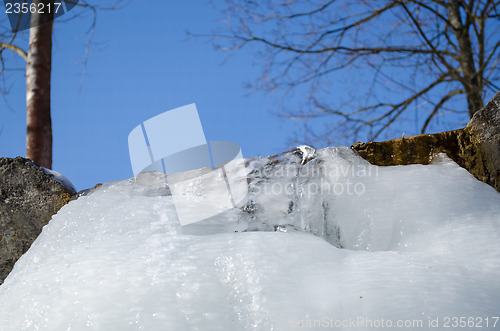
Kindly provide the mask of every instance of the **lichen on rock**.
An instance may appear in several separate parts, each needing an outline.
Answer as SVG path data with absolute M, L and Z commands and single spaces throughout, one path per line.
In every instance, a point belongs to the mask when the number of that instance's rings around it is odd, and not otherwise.
M 75 196 L 75 192 L 61 184 L 36 163 L 28 159 L 18 157 L 14 158 L 0 158 L 0 285 L 7 276 L 16 262 L 28 249 L 41 232 L 42 228 L 46 225 L 55 213 Z

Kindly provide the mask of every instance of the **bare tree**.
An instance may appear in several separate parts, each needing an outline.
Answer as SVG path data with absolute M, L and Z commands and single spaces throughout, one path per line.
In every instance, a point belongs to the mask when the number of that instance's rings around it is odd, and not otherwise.
M 410 118 L 410 112 L 418 116 L 419 130 L 424 134 L 438 118 L 452 118 L 463 122 L 483 106 L 485 98 L 491 96 L 500 89 L 496 84 L 500 57 L 500 28 L 499 1 L 489 0 L 288 0 L 280 1 L 226 0 L 225 15 L 226 27 L 213 34 L 215 47 L 225 50 L 237 50 L 253 44 L 264 65 L 262 76 L 250 87 L 268 92 L 279 90 L 283 92 L 284 108 L 282 116 L 304 121 L 309 142 L 331 143 L 343 132 L 352 138 L 362 135 L 371 140 L 386 134 L 388 129 Z M 305 102 L 299 106 L 285 103 L 292 92 L 307 96 Z M 308 123 L 316 118 L 325 123 L 324 131 L 318 133 L 318 128 L 308 129 Z
M 52 135 L 50 103 L 50 95 L 52 47 L 53 10 L 46 10 L 42 12 L 35 12 L 31 14 L 31 26 L 29 34 L 29 45 L 26 68 L 26 95 L 27 117 L 27 158 L 37 161 L 42 166 L 48 168 L 52 168 Z M 54 8 L 54 1 L 46 0 L 34 0 L 33 2 L 38 9 L 38 4 L 42 4 L 49 8 Z
M 54 13 L 58 7 L 54 0 L 33 0 L 32 2 L 23 1 L 31 13 L 29 35 L 28 52 L 24 51 L 22 47 L 14 43 L 18 36 L 18 28 L 22 18 L 20 14 L 17 25 L 13 32 L 3 31 L 0 36 L 0 61 L 1 67 L 0 74 L 4 73 L 6 69 L 4 50 L 9 50 L 23 58 L 26 62 L 26 85 L 27 129 L 26 151 L 27 158 L 34 160 L 44 167 L 52 168 L 52 148 L 51 97 L 50 87 L 51 83 L 53 23 Z M 88 52 L 95 25 L 98 10 L 116 9 L 120 0 L 115 0 L 108 7 L 102 4 L 91 4 L 85 1 L 65 0 L 68 9 L 77 6 L 92 13 L 93 18 L 89 32 L 89 39 L 85 50 L 84 73 L 85 74 Z M 82 13 L 77 12 L 69 19 L 77 17 Z M 60 7 L 62 1 L 57 1 Z M 4 88 L 2 92 L 6 93 Z

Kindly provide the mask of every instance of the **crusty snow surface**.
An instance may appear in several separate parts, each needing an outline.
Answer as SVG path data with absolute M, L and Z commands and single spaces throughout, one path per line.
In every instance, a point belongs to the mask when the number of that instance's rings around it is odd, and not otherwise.
M 445 157 L 439 157 L 434 164 L 387 167 L 371 166 L 347 149 L 338 147 L 316 151 L 314 158 L 305 163 L 297 153 L 290 152 L 273 159 L 257 158 L 246 160 L 246 174 L 240 181 L 247 181 L 249 194 L 239 205 L 207 220 L 180 227 L 168 182 L 191 177 L 179 199 L 191 201 L 194 216 L 203 208 L 203 196 L 220 194 L 212 184 L 223 180 L 218 173 L 196 181 L 196 171 L 205 174 L 211 170 L 203 169 L 185 174 L 142 173 L 136 178 L 106 184 L 65 206 L 52 219 L 0 288 L 0 330 L 243 330 L 374 329 L 449 329 L 463 316 L 469 324 L 458 329 L 500 329 L 500 322 L 493 325 L 500 312 L 500 194 Z M 232 175 L 230 162 L 226 167 L 227 176 Z

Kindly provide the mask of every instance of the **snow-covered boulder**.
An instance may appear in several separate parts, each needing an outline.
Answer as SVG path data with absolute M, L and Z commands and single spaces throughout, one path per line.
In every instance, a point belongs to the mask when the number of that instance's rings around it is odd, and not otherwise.
M 32 243 L 40 233 L 43 227 L 57 211 L 71 199 L 75 193 L 74 187 L 70 184 L 65 185 L 60 182 L 61 175 L 54 177 L 57 173 L 48 174 L 46 170 L 30 160 L 20 157 L 14 158 L 0 158 L 0 285 L 9 273 L 19 257 L 27 251 Z

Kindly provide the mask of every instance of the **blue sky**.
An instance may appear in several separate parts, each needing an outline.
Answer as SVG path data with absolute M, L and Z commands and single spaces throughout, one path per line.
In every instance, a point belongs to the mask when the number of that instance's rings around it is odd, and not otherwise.
M 79 191 L 101 183 L 129 178 L 133 175 L 129 158 L 127 137 L 131 130 L 144 121 L 168 110 L 192 103 L 196 103 L 207 141 L 224 140 L 239 143 L 245 157 L 270 155 L 282 152 L 291 147 L 289 143 L 297 131 L 301 132 L 302 122 L 281 119 L 271 114 L 281 111 L 280 106 L 264 93 L 253 93 L 244 86 L 259 77 L 262 71 L 261 62 L 248 47 L 232 55 L 215 50 L 208 38 L 187 38 L 186 30 L 196 34 L 206 34 L 216 29 L 223 14 L 204 0 L 165 1 L 159 0 L 131 0 L 127 6 L 119 10 L 99 12 L 93 42 L 88 59 L 86 76 L 82 88 L 83 59 L 91 21 L 90 17 L 65 22 L 55 21 L 54 34 L 52 78 L 53 168 L 70 179 Z M 13 157 L 25 155 L 26 128 L 25 78 L 23 70 L 3 73 L 11 92 L 0 102 L 0 156 Z M 418 121 L 412 113 L 387 136 L 394 137 L 418 133 Z M 19 57 L 11 52 L 10 64 L 22 68 L 26 65 Z M 17 40 L 19 45 L 27 49 L 27 32 Z M 456 128 L 439 123 L 433 131 L 441 131 Z M 2 12 L 2 22 L 6 25 L 6 14 Z M 337 94 L 346 92 L 334 88 Z M 340 97 L 334 93 L 330 93 L 332 98 Z
M 98 183 L 125 179 L 133 176 L 129 158 L 127 140 L 129 132 L 143 121 L 170 109 L 196 102 L 207 140 L 228 140 L 240 144 L 244 156 L 270 155 L 284 151 L 295 129 L 293 122 L 286 122 L 271 115 L 274 105 L 261 93 L 250 94 L 244 84 L 258 76 L 260 68 L 252 64 L 258 62 L 250 53 L 242 52 L 228 59 L 228 54 L 213 49 L 210 41 L 202 39 L 186 39 L 186 31 L 208 34 L 215 26 L 221 14 L 205 1 L 147 1 L 132 0 L 125 8 L 115 11 L 99 12 L 92 48 L 89 57 L 86 76 L 81 91 L 82 65 L 90 20 L 80 19 L 65 23 L 55 23 L 54 32 L 52 86 L 53 156 L 53 169 L 60 172 L 70 179 L 78 190 L 85 189 Z M 25 156 L 25 139 L 26 129 L 24 72 L 9 72 L 7 77 L 11 90 L 6 99 L 10 107 L 3 100 L 0 104 L 1 124 L 0 155 L 8 157 Z

